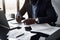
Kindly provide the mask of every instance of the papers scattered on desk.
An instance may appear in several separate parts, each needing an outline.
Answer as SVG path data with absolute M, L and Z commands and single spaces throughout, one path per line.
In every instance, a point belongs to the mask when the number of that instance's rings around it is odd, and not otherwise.
M 15 38 L 19 35 L 24 33 L 24 30 L 21 29 L 17 30 L 19 29 L 14 29 L 16 30 L 9 31 L 7 35 L 8 35 L 8 38 Z
M 25 32 L 24 35 L 16 39 L 25 40 L 30 40 L 31 36 L 36 35 L 36 34 L 28 32 Z
M 8 39 L 11 38 L 19 40 L 30 40 L 31 36 L 36 35 L 36 34 L 28 32 L 29 31 L 24 31 L 24 29 L 18 29 L 20 30 L 14 29 L 16 30 L 8 31 L 10 32 L 6 35 L 8 35 Z M 15 37 L 20 35 L 21 34 L 22 34 L 24 33 L 25 34 L 21 36 L 17 38 Z
M 37 24 L 35 25 L 31 25 L 32 29 L 31 31 L 35 32 L 39 32 L 50 35 L 57 31 L 58 30 L 60 29 L 57 27 L 53 27 L 46 24 L 47 25 L 43 25 Z
M 13 23 L 17 23 L 16 20 L 11 20 L 13 21 L 8 21 L 8 23 L 10 27 L 10 28 L 14 28 L 18 26 L 17 24 L 13 24 Z
M 6 21 L 10 21 L 15 19 L 10 17 L 6 19 L 8 20 Z
M 10 28 L 14 28 L 20 26 L 18 27 L 23 27 L 23 28 L 27 26 L 28 27 L 30 25 L 26 25 L 23 23 L 19 23 L 15 21 L 17 20 L 11 20 L 13 21 L 9 21 L 8 23 L 10 27 Z

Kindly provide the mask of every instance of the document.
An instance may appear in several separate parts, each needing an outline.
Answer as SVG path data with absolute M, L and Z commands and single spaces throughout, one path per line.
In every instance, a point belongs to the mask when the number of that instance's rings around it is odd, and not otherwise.
M 18 40 L 30 40 L 31 36 L 36 35 L 35 33 L 27 32 L 29 31 L 24 31 L 24 29 L 18 29 L 20 30 L 14 29 L 16 30 L 9 31 L 7 35 L 8 35 L 8 39 L 12 38 Z M 19 37 L 17 37 L 18 35 Z M 20 36 L 20 35 L 21 35 L 22 36 Z
M 33 24 L 32 26 L 31 24 L 32 30 L 30 31 L 37 32 L 43 33 L 49 35 L 50 35 L 54 33 L 55 32 L 60 29 L 59 27 L 55 27 L 51 26 L 48 24 Z

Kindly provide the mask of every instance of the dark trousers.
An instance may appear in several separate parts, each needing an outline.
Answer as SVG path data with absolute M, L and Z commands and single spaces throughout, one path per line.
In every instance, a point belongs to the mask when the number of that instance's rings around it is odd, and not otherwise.
M 7 34 L 9 30 L 4 28 L 0 27 L 0 39 L 3 40 L 7 40 Z

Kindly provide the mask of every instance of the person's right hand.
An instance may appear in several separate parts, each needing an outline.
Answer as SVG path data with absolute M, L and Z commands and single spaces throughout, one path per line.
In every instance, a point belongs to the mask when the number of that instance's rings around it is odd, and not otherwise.
M 22 20 L 20 16 L 18 16 L 17 18 L 16 16 L 16 21 L 19 23 L 21 23 L 21 19 Z
M 18 23 L 22 23 L 20 22 L 26 18 L 18 16 L 17 18 L 16 16 L 16 20 Z

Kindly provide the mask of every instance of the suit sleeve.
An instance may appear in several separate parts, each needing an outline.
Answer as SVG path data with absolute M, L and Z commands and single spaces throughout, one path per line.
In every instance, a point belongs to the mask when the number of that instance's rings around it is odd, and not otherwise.
M 25 2 L 23 6 L 19 12 L 21 16 L 22 16 L 26 13 L 27 9 L 26 5 L 27 7 L 27 0 L 25 0 Z
M 51 0 L 50 0 L 46 3 L 47 5 L 47 6 L 46 10 L 47 8 L 46 13 L 46 17 L 39 17 L 39 23 L 45 23 L 56 22 L 57 20 L 57 15 L 53 7 L 52 8 Z

